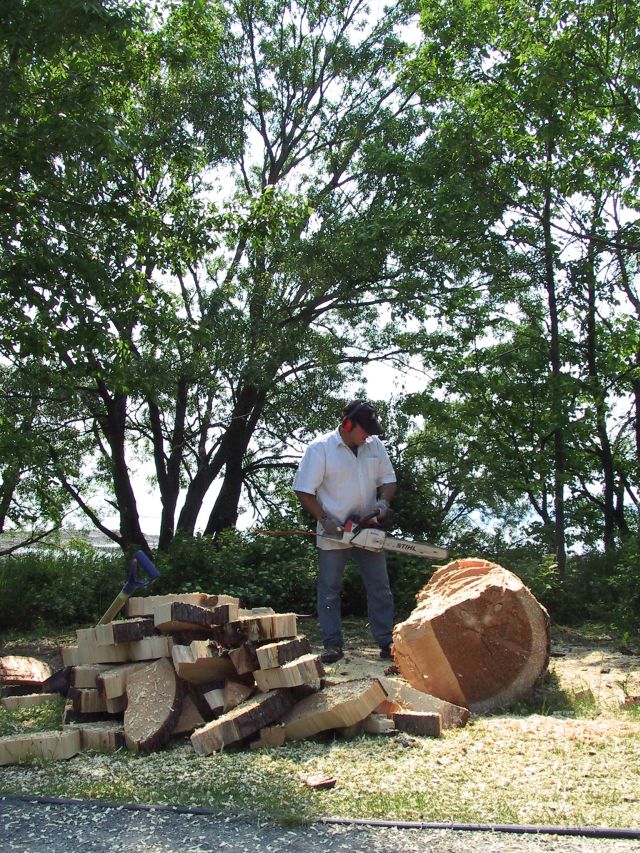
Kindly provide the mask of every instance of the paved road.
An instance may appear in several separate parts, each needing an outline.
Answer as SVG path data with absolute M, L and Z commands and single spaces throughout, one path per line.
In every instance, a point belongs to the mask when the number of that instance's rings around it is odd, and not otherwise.
M 247 820 L 161 808 L 156 809 L 127 807 L 91 802 L 46 802 L 24 798 L 0 797 L 0 850 L 24 853 L 117 853 L 210 853 L 215 850 L 224 853 L 383 853 L 532 853 L 636 853 L 640 850 L 640 841 L 585 838 L 568 836 L 390 828 L 355 825 L 316 824 L 289 828 Z

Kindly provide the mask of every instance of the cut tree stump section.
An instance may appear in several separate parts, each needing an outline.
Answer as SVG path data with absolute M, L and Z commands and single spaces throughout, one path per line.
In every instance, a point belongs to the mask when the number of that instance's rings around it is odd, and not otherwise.
M 222 680 L 237 673 L 235 667 L 222 648 L 210 640 L 195 640 L 189 645 L 174 645 L 172 649 L 172 659 L 179 677 L 193 684 L 204 684 L 214 681 Z
M 456 705 L 427 694 L 396 679 L 381 677 L 380 682 L 387 694 L 387 698 L 375 711 L 392 717 L 394 712 L 404 710 L 430 712 L 441 714 L 443 729 L 464 727 L 472 715 L 468 708 Z
M 278 721 L 291 706 L 292 700 L 288 692 L 277 690 L 251 698 L 227 713 L 192 734 L 191 742 L 196 753 L 200 755 L 207 755 L 250 737 L 261 729 Z
M 408 711 L 401 711 L 393 713 L 393 722 L 397 730 L 403 732 L 419 736 L 441 737 L 442 731 L 442 716 L 438 713 L 430 712 Z
M 33 694 L 17 695 L 4 697 L 0 699 L 0 705 L 8 710 L 16 710 L 49 702 L 64 702 L 64 697 L 58 693 L 35 693 Z
M 127 684 L 128 705 L 124 717 L 124 728 L 127 747 L 134 752 L 147 752 L 161 747 L 168 742 L 179 718 L 182 702 L 182 693 L 176 673 L 170 661 L 165 658 L 161 658 L 148 666 L 135 672 L 129 676 Z
M 265 670 L 284 665 L 298 658 L 311 653 L 311 646 L 309 640 L 303 636 L 299 636 L 294 638 L 273 643 L 268 643 L 258 647 L 255 651 L 260 668 Z
M 138 641 L 150 636 L 154 633 L 154 623 L 152 618 L 148 617 L 140 617 L 138 618 L 114 621 L 103 624 L 99 624 L 95 626 L 95 639 L 98 645 L 123 644 Z
M 30 758 L 38 758 L 50 760 L 62 760 L 71 758 L 81 750 L 80 732 L 76 729 L 68 728 L 61 732 L 52 731 L 29 734 L 13 735 L 0 738 L 0 766 L 17 763 Z
M 395 626 L 393 634 L 394 657 L 400 674 L 417 689 L 477 713 L 485 713 L 528 696 L 547 669 L 550 646 L 549 619 L 546 611 L 519 578 L 499 565 L 481 559 L 472 558 L 455 561 L 438 569 L 417 597 L 417 606 L 407 620 Z
M 190 733 L 204 725 L 207 722 L 198 709 L 192 698 L 188 695 L 184 695 L 181 711 L 175 727 L 172 732 L 173 737 L 178 735 Z
M 9 656 L 0 657 L 0 688 L 5 686 L 38 687 L 52 675 L 52 670 L 49 665 L 35 658 L 27 656 Z
M 149 665 L 148 662 L 136 662 L 102 670 L 95 678 L 95 685 L 102 696 L 106 699 L 115 699 L 126 695 L 126 687 L 128 677 L 135 672 Z
M 153 611 L 153 619 L 156 629 L 164 633 L 203 629 L 209 629 L 213 626 L 221 626 L 236 618 L 238 613 L 238 605 L 224 604 L 211 608 L 178 601 L 159 604 Z
M 129 598 L 125 606 L 126 617 L 152 616 L 156 608 L 168 603 L 181 602 L 201 607 L 214 608 L 221 605 L 231 605 L 239 608 L 240 601 L 237 597 L 222 595 L 214 595 L 203 593 L 186 593 L 156 596 L 140 596 Z
M 255 687 L 247 684 L 229 679 L 225 682 L 223 690 L 223 710 L 225 713 L 233 709 L 248 699 L 255 692 Z
M 227 645 L 236 647 L 245 642 L 261 642 L 295 637 L 297 633 L 296 616 L 293 612 L 283 614 L 270 614 L 259 616 L 250 616 L 241 618 L 225 625 L 220 634 L 220 641 Z
M 238 675 L 244 675 L 260 668 L 260 664 L 257 656 L 255 643 L 246 642 L 241 645 L 229 651 L 229 657 Z
M 351 726 L 366 718 L 382 701 L 387 694 L 377 679 L 359 679 L 336 683 L 302 700 L 280 720 L 284 724 L 286 740 L 296 740 L 312 736 L 326 730 Z
M 253 673 L 256 684 L 261 691 L 266 692 L 271 689 L 296 687 L 313 681 L 324 676 L 325 671 L 319 655 L 306 654 L 279 667 L 258 670 Z

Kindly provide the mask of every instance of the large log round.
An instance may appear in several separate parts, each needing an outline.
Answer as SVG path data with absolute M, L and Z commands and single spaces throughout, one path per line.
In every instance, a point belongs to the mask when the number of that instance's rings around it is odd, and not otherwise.
M 471 558 L 455 561 L 438 569 L 417 597 L 417 606 L 408 619 L 394 627 L 394 657 L 401 675 L 414 687 L 439 698 L 468 708 L 475 713 L 485 713 L 496 708 L 505 707 L 528 695 L 547 670 L 550 649 L 549 618 L 546 611 L 517 576 L 500 566 L 481 559 Z

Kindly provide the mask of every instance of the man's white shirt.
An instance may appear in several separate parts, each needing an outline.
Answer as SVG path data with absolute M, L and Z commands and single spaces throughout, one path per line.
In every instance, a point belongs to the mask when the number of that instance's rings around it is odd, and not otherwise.
M 338 429 L 312 440 L 308 446 L 299 465 L 293 484 L 293 490 L 315 495 L 325 512 L 343 522 L 351 515 L 363 516 L 372 510 L 377 498 L 377 488 L 383 485 L 397 481 L 385 447 L 377 436 L 369 436 L 363 445 L 359 446 L 356 455 L 343 440 Z M 318 522 L 318 546 L 323 549 L 348 547 L 321 537 L 324 532 L 322 525 Z

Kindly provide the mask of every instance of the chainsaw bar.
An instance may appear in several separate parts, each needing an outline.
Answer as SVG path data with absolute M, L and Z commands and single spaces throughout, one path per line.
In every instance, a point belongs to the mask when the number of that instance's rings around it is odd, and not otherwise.
M 351 530 L 345 530 L 341 537 L 329 536 L 325 534 L 322 538 L 353 547 L 357 547 L 366 550 L 378 552 L 383 550 L 411 555 L 423 558 L 438 559 L 447 559 L 449 550 L 421 542 L 400 539 L 391 536 L 380 528 L 368 527 L 356 527 Z

